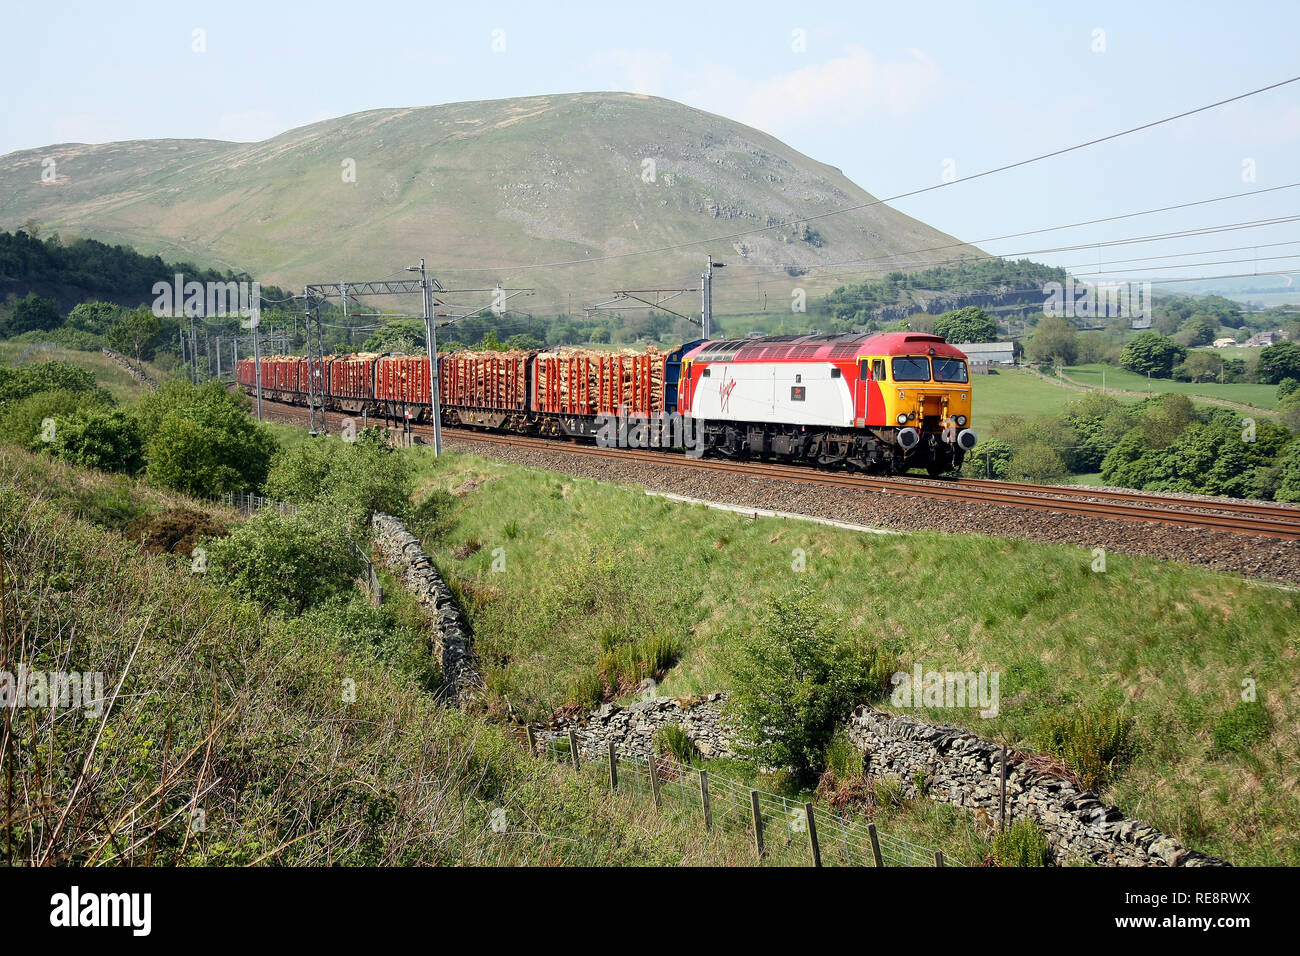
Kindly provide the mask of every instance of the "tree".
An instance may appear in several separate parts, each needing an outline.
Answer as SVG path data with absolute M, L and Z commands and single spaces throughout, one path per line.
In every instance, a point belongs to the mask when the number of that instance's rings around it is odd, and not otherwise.
M 71 310 L 65 322 L 65 327 L 97 334 L 105 334 L 121 317 L 126 310 L 116 304 L 98 301 L 80 303 Z
M 409 321 L 396 321 L 387 323 L 372 333 L 362 346 L 363 350 L 368 352 L 400 354 L 426 354 L 424 343 L 424 331 L 421 323 Z
M 108 333 L 109 344 L 119 351 L 134 355 L 137 362 L 153 357 L 154 347 L 162 329 L 159 319 L 148 309 L 136 309 L 126 314 L 111 327 Z
M 1065 465 L 1057 451 L 1044 441 L 1031 441 L 1017 448 L 1013 453 L 1006 469 L 1007 476 L 1013 479 L 1037 482 L 1047 482 L 1064 476 L 1067 472 Z
M 1182 344 L 1191 347 L 1208 345 L 1213 342 L 1217 331 L 1217 324 L 1212 324 L 1207 317 L 1200 315 L 1194 315 L 1183 323 L 1179 333 Z
M 1184 361 L 1175 370 L 1175 377 L 1181 380 L 1189 381 L 1197 383 L 1215 378 L 1220 374 L 1223 368 L 1223 361 L 1214 352 L 1200 351 L 1194 351 L 1189 353 Z
M 1169 378 L 1172 374 L 1173 367 L 1183 361 L 1188 351 L 1172 339 L 1149 330 L 1140 333 L 1124 346 L 1120 359 L 1120 365 L 1124 368 L 1139 374 L 1148 374 L 1160 378 Z
M 1262 350 L 1256 372 L 1257 380 L 1264 384 L 1277 384 L 1286 378 L 1300 378 L 1300 342 L 1283 341 Z
M 1073 326 L 1063 318 L 1054 316 L 1044 316 L 1039 321 L 1030 339 L 1028 350 L 1030 354 L 1036 361 L 1058 363 L 1064 365 L 1072 365 L 1077 357 L 1077 333 Z
M 219 383 L 209 382 L 201 386 L 181 385 L 166 392 L 179 404 L 169 410 L 143 400 L 137 413 L 146 436 L 145 456 L 149 480 L 184 493 L 200 497 L 211 497 L 231 491 L 250 491 L 261 487 L 267 476 L 275 443 L 269 429 L 246 414 L 241 399 L 227 392 Z
M 5 330 L 6 334 L 13 336 L 30 331 L 48 331 L 58 327 L 62 321 L 58 304 L 55 300 L 43 298 L 30 292 L 27 296 L 15 302 Z
M 733 703 L 745 742 L 740 749 L 762 766 L 790 767 L 801 781 L 810 781 L 821 770 L 827 745 L 855 706 L 883 694 L 897 662 L 863 640 L 846 634 L 840 623 L 830 619 L 810 587 L 801 584 L 786 600 L 771 599 L 760 625 L 742 636 L 733 664 Z
M 969 306 L 961 309 L 947 312 L 937 318 L 934 328 L 934 333 L 941 336 L 951 343 L 968 343 L 991 342 L 995 340 L 997 335 L 997 322 L 981 308 L 974 306 Z
M 1292 440 L 1278 460 L 1280 468 L 1280 479 L 1274 497 L 1276 501 L 1291 502 L 1300 502 L 1300 440 Z

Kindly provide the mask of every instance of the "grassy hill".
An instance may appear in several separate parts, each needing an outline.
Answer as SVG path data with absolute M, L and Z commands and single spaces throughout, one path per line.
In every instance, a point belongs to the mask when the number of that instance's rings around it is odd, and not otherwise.
M 497 269 L 497 265 L 598 258 L 745 231 L 872 200 L 872 196 L 831 168 L 750 127 L 667 100 L 625 93 L 584 93 L 363 112 L 302 127 L 260 143 L 243 144 L 203 140 L 148 140 L 95 145 L 61 144 L 8 154 L 0 162 L 0 228 L 14 229 L 31 217 L 46 230 L 97 238 L 207 265 L 245 269 L 277 284 L 387 277 L 424 256 L 444 284 L 480 288 L 499 281 L 538 292 L 510 303 L 533 312 L 577 310 L 619 288 L 695 284 L 706 252 L 733 265 L 791 263 L 804 267 L 954 242 L 952 238 L 884 205 L 759 235 L 666 253 L 544 270 Z M 754 300 L 753 273 L 768 275 L 776 301 L 788 304 L 793 276 L 737 267 L 714 287 L 718 311 Z M 55 160 L 58 182 L 43 185 L 41 162 Z M 355 182 L 344 182 L 344 163 L 355 162 Z M 644 182 L 645 160 L 654 161 L 654 182 Z M 894 269 L 916 264 L 905 258 L 889 264 Z M 804 279 L 810 295 L 824 290 Z

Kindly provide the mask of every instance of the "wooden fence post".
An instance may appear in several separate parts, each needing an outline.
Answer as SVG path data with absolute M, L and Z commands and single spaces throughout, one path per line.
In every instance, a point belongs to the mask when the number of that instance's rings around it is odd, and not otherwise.
M 530 724 L 526 724 L 525 727 L 528 749 L 531 757 L 536 755 L 536 739 L 534 730 Z
M 942 851 L 937 850 L 934 852 L 935 866 L 938 867 L 942 867 L 945 865 Z
M 609 740 L 608 747 L 609 775 L 611 790 L 616 791 L 618 784 L 617 758 L 614 740 Z
M 805 815 L 811 853 L 814 867 L 821 867 L 821 860 L 819 844 L 816 829 L 815 817 L 812 803 L 805 803 L 804 806 Z
M 652 753 L 649 758 L 649 774 L 655 805 L 657 809 L 662 807 L 662 802 L 656 756 Z
M 572 762 L 575 770 L 580 769 L 580 762 L 578 745 L 575 731 L 570 727 L 568 734 Z
M 870 838 L 874 863 L 875 867 L 884 867 L 876 826 L 873 822 L 868 825 L 868 831 Z
M 756 849 L 759 859 L 763 859 L 764 853 L 763 825 L 760 808 L 759 791 L 755 789 L 750 789 L 750 798 Z
M 1006 746 L 1004 743 L 1001 747 L 1001 752 L 999 820 L 999 830 L 1005 830 L 1006 822 L 1006 787 L 1007 781 Z
M 703 809 L 705 829 L 710 829 L 712 825 L 711 809 L 708 786 L 707 771 L 699 770 L 699 782 L 702 811 Z

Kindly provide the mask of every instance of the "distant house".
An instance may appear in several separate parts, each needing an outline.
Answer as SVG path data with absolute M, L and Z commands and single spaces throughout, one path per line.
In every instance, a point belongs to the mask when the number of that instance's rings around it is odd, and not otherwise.
M 968 356 L 971 373 L 985 373 L 993 366 L 1014 364 L 1014 347 L 1013 342 L 1006 342 L 957 344 L 958 348 Z
M 1279 329 L 1270 331 L 1261 332 L 1251 336 L 1243 345 L 1247 347 L 1267 347 L 1275 344 L 1283 340 L 1284 336 L 1283 332 Z
M 1237 344 L 1236 339 L 1231 337 L 1224 337 L 1214 340 L 1213 347 L 1216 348 L 1235 347 Z

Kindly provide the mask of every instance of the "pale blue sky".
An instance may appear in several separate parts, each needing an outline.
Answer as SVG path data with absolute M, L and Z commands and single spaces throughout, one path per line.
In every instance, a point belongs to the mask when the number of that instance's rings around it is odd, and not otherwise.
M 664 96 L 749 123 L 830 164 L 880 198 L 939 182 L 946 168 L 961 176 L 1106 134 L 1300 74 L 1300 3 L 830 3 L 504 4 L 368 3 L 328 0 L 302 5 L 227 3 L 9 4 L 5 12 L 6 82 L 1 91 L 0 153 L 57 143 L 175 136 L 254 140 L 323 118 L 367 109 L 587 90 L 630 90 Z M 1066 157 L 900 202 L 897 207 L 967 241 L 1300 181 L 1300 88 L 1300 84 Z M 986 244 L 1001 254 L 1300 213 L 1300 188 L 1254 198 L 1041 237 Z M 1151 246 L 1035 256 L 1064 265 L 1300 239 L 1295 223 Z M 1259 251 L 1260 256 L 1300 252 L 1300 244 Z M 194 52 L 193 30 L 205 30 L 206 51 Z M 1254 182 L 1242 180 L 1245 162 L 1253 163 Z M 1266 266 L 1300 267 L 1300 258 Z

